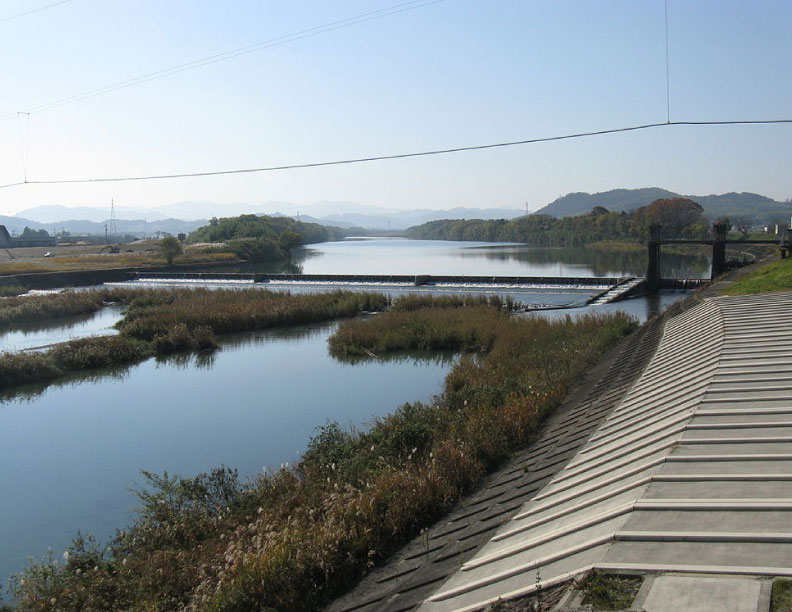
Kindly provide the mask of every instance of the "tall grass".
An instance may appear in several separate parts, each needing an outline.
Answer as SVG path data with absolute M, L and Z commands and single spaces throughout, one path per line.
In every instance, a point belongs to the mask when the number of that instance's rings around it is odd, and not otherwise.
M 330 293 L 299 295 L 264 290 L 214 291 L 203 289 L 185 289 L 145 295 L 133 301 L 118 326 L 122 333 L 139 339 L 152 340 L 156 337 L 165 335 L 177 325 L 184 325 L 189 329 L 206 328 L 217 334 L 237 332 L 322 321 L 354 316 L 362 312 L 381 310 L 387 306 L 389 298 L 380 294 L 337 291 Z
M 51 380 L 77 371 L 130 364 L 152 356 L 155 352 L 150 344 L 122 336 L 107 336 L 79 339 L 59 344 L 45 352 L 30 352 L 4 353 L 0 354 L 0 389 L 6 390 L 14 386 Z
M 69 290 L 54 294 L 23 295 L 0 300 L 0 328 L 10 328 L 33 322 L 41 322 L 53 319 L 96 312 L 106 303 L 111 302 L 129 303 L 139 292 L 133 289 L 119 288 L 102 288 L 89 290 Z
M 41 353 L 0 353 L 0 389 L 57 378 L 71 372 L 116 365 L 131 364 L 154 355 L 164 355 L 182 351 L 209 351 L 218 348 L 216 334 L 245 331 L 355 316 L 365 311 L 382 310 L 388 303 L 388 298 L 380 294 L 343 292 L 309 295 L 294 295 L 261 290 L 141 290 L 129 288 L 105 288 L 85 291 L 69 291 L 51 295 L 30 296 L 0 300 L 0 325 L 19 326 L 32 321 L 44 321 L 63 316 L 93 312 L 109 301 L 129 304 L 118 324 L 120 336 L 105 336 L 63 343 Z
M 68 271 L 150 267 L 163 265 L 162 256 L 157 253 L 119 253 L 121 254 L 62 256 L 54 257 L 49 259 L 4 261 L 0 266 L 0 271 L 3 275 Z M 240 261 L 237 255 L 229 252 L 194 252 L 190 251 L 178 257 L 175 263 L 180 264 L 202 264 L 227 263 Z
M 25 287 L 18 285 L 0 285 L 0 298 L 13 297 L 19 296 L 27 291 Z
M 536 318 L 509 318 L 499 308 L 481 305 L 462 308 L 433 308 L 381 314 L 364 322 L 352 321 L 342 324 L 334 341 L 334 352 L 393 351 L 428 344 L 477 352 L 460 360 L 447 377 L 443 395 L 431 404 L 406 404 L 365 431 L 347 431 L 332 423 L 320 429 L 297 466 L 278 470 L 242 486 L 233 472 L 223 469 L 191 479 L 149 476 L 149 489 L 140 492 L 142 508 L 132 527 L 119 533 L 106 549 L 78 537 L 65 566 L 45 562 L 32 565 L 12 585 L 18 609 L 78 611 L 121 610 L 193 611 L 314 610 L 355 582 L 364 572 L 443 514 L 456 500 L 513 451 L 527 443 L 545 417 L 600 354 L 636 325 L 624 315 L 591 316 L 550 322 Z M 392 330 L 387 342 L 380 337 Z

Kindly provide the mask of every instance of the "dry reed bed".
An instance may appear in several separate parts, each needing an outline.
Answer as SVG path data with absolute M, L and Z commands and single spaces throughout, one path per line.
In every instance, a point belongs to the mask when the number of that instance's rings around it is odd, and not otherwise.
M 60 256 L 46 259 L 17 260 L 5 261 L 0 264 L 0 274 L 4 275 L 68 271 L 161 266 L 165 263 L 162 256 L 156 253 L 124 253 L 120 254 L 108 254 Z M 197 252 L 189 251 L 179 256 L 175 261 L 176 264 L 204 264 L 225 263 L 241 261 L 237 255 L 227 252 Z
M 233 471 L 221 469 L 189 479 L 148 475 L 150 487 L 139 493 L 143 507 L 131 528 L 118 534 L 107 549 L 78 537 L 66 563 L 45 562 L 31 565 L 13 585 L 18 609 L 37 611 L 52 610 L 208 611 L 315 610 L 355 582 L 366 570 L 430 524 L 515 449 L 527 444 L 545 416 L 557 406 L 568 390 L 606 349 L 635 327 L 635 322 L 623 315 L 592 316 L 549 322 L 543 319 L 509 317 L 496 307 L 478 305 L 464 308 L 421 308 L 408 312 L 392 311 L 367 320 L 343 322 L 332 342 L 335 353 L 391 351 L 427 346 L 480 351 L 462 358 L 447 377 L 444 392 L 433 404 L 406 404 L 365 431 L 346 431 L 333 424 L 320 429 L 297 466 L 283 468 L 242 485 Z
M 65 316 L 94 312 L 110 301 L 129 304 L 118 326 L 121 334 L 75 340 L 57 345 L 43 352 L 0 353 L 0 390 L 7 390 L 15 386 L 51 380 L 68 374 L 97 368 L 132 364 L 152 356 L 192 350 L 213 350 L 217 348 L 216 334 L 236 332 L 355 316 L 365 311 L 380 310 L 387 306 L 389 298 L 378 294 L 339 292 L 306 296 L 260 290 L 142 290 L 123 288 L 107 288 L 83 291 L 70 291 L 49 295 L 26 296 L 0 300 L 0 325 L 8 329 L 35 321 L 49 321 Z

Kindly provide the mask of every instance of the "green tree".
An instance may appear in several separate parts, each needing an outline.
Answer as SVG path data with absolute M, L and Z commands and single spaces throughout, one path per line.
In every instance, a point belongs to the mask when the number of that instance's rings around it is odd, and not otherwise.
M 172 264 L 175 258 L 182 253 L 182 247 L 180 243 L 176 238 L 170 236 L 161 240 L 158 249 L 159 253 L 166 261 L 169 265 Z
M 291 248 L 299 246 L 303 244 L 303 239 L 301 235 L 291 230 L 286 230 L 278 237 L 278 244 L 282 250 L 288 253 Z

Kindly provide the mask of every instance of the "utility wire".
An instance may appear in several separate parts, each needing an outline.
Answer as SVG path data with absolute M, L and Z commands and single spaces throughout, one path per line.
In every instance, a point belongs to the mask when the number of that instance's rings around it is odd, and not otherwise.
M 26 112 L 35 113 L 56 108 L 93 97 L 109 93 L 211 64 L 311 37 L 420 8 L 441 2 L 444 0 L 411 0 L 383 8 L 303 30 L 195 60 L 87 91 L 28 108 Z M 16 112 L 0 116 L 0 121 L 15 118 Z
M 751 125 L 792 124 L 792 119 L 773 119 L 769 120 L 703 121 L 679 121 L 656 123 L 555 136 L 489 144 L 396 154 L 297 164 L 241 169 L 159 175 L 87 178 L 81 179 L 27 180 L 0 186 L 0 189 L 24 185 L 44 185 L 113 182 L 161 180 L 269 172 L 320 167 L 346 165 L 400 159 L 441 155 L 460 152 L 483 150 L 565 140 L 674 126 L 716 126 Z
M 671 122 L 670 115 L 670 79 L 669 56 L 669 43 L 668 20 L 668 0 L 665 0 L 664 4 L 665 14 L 665 47 L 666 81 L 667 105 L 667 122 Z
M 67 3 L 73 0 L 60 0 L 60 1 L 44 6 L 21 13 L 9 16 L 4 18 L 0 18 L 0 23 L 23 17 L 28 15 L 48 9 L 53 7 Z

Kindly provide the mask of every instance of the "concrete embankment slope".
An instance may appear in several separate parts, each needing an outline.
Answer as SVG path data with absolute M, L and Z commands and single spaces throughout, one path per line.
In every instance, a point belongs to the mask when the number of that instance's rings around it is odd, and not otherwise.
M 668 321 L 655 355 L 634 385 L 573 458 L 499 530 L 484 547 L 426 599 L 421 609 L 428 612 L 474 610 L 494 601 L 531 593 L 539 581 L 543 587 L 563 582 L 594 567 L 606 570 L 682 571 L 703 574 L 792 575 L 792 351 L 786 327 L 792 316 L 792 293 L 712 298 Z
M 396 553 L 387 564 L 373 571 L 348 593 L 335 601 L 327 608 L 328 612 L 397 612 L 414 609 L 433 593 L 471 557 L 528 501 L 571 459 L 605 417 L 611 412 L 644 369 L 654 353 L 660 339 L 664 317 L 652 319 L 605 356 L 581 384 L 554 413 L 533 444 L 518 453 L 502 468 L 488 478 L 483 485 L 460 501 L 450 513 Z M 683 307 L 677 303 L 667 316 L 678 313 Z M 686 302 L 697 303 L 692 296 Z

